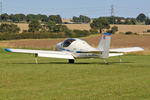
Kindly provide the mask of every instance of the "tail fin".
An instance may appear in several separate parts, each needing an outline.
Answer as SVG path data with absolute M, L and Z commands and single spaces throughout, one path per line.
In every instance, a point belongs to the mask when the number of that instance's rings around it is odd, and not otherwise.
M 109 33 L 104 33 L 104 34 L 101 39 L 99 44 L 97 50 L 102 51 L 102 55 L 100 55 L 100 58 L 108 58 L 109 56 L 109 52 L 111 40 L 111 34 Z

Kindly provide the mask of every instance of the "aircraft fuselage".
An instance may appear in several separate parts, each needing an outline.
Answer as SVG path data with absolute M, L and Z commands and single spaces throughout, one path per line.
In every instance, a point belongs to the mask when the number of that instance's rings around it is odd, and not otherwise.
M 65 51 L 69 52 L 76 58 L 97 58 L 101 55 L 100 54 L 90 53 L 83 53 L 81 52 L 88 51 L 97 51 L 97 49 L 92 47 L 86 42 L 84 40 L 78 39 L 68 39 L 64 41 L 57 44 L 56 47 L 61 51 Z

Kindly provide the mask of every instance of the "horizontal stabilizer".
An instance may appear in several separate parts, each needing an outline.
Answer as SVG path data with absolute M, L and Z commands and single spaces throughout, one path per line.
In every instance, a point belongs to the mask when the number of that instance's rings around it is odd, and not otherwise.
M 133 52 L 144 51 L 144 49 L 140 47 L 132 47 L 128 48 L 120 48 L 114 49 L 110 49 L 110 53 L 124 53 Z
M 125 55 L 122 53 L 109 53 L 109 57 L 120 56 Z

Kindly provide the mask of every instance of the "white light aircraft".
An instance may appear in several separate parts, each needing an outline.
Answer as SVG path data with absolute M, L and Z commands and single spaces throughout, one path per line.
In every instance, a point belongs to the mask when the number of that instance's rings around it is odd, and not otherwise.
M 74 63 L 75 59 L 82 58 L 99 58 L 104 59 L 105 63 L 107 63 L 105 59 L 111 57 L 116 56 L 120 56 L 125 54 L 123 53 L 131 52 L 144 51 L 144 49 L 140 47 L 134 47 L 124 48 L 110 49 L 111 38 L 111 34 L 109 33 L 104 33 L 97 48 L 94 48 L 88 44 L 88 43 L 83 40 L 75 38 L 71 38 L 66 40 L 62 42 L 57 44 L 56 47 L 61 51 L 54 51 L 36 50 L 18 49 L 10 49 L 6 48 L 5 50 L 9 52 L 24 53 L 28 53 L 35 54 L 36 60 L 36 64 L 37 62 L 37 57 L 44 57 L 55 58 L 68 59 L 69 63 Z M 121 59 L 120 60 L 121 62 Z

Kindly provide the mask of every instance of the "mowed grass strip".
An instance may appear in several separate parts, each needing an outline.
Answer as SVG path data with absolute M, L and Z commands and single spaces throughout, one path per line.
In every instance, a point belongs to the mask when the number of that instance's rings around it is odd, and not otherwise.
M 130 55 L 122 56 L 123 62 L 124 63 L 120 63 L 118 57 L 110 58 L 107 60 L 111 63 L 108 65 L 104 64 L 103 60 L 99 59 L 90 59 L 76 60 L 76 64 L 68 64 L 66 60 L 57 59 L 43 58 L 39 58 L 39 64 L 35 64 L 34 55 L 26 54 L 9 53 L 4 51 L 3 49 L 0 49 L 0 100 L 149 100 L 150 98 L 150 56 L 136 55 Z

